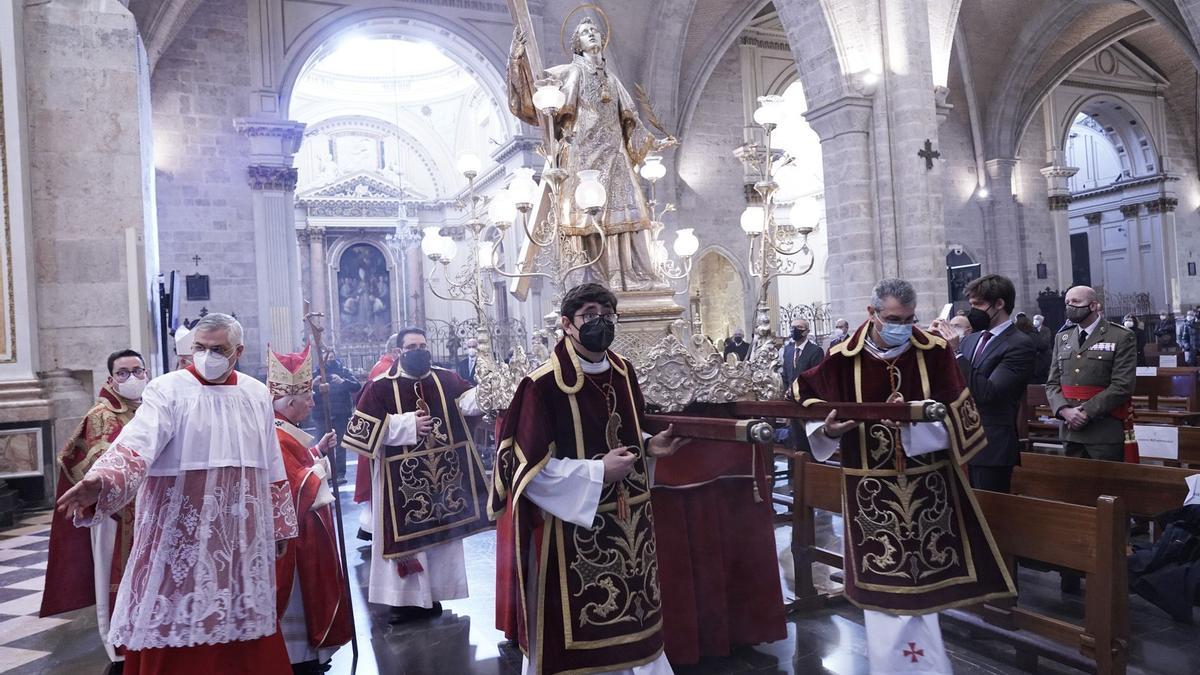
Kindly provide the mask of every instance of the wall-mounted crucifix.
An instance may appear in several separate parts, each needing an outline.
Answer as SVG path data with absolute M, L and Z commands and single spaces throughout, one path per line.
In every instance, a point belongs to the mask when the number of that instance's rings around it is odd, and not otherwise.
M 928 170 L 932 170 L 933 166 L 933 160 L 940 158 L 940 151 L 934 150 L 930 139 L 926 139 L 924 143 L 924 148 L 918 151 L 917 155 L 925 160 L 926 168 Z
M 209 280 L 208 275 L 204 275 L 197 272 L 186 276 L 185 280 L 186 294 L 187 301 L 210 301 Z M 203 259 L 197 254 L 192 257 L 192 260 L 197 267 Z

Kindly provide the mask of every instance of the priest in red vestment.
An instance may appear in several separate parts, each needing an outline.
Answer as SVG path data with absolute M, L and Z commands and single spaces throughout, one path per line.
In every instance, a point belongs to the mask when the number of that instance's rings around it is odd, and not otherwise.
M 813 457 L 823 462 L 840 448 L 843 473 L 845 595 L 864 611 L 871 673 L 951 672 L 937 620 L 937 611 L 1013 596 L 1015 589 L 965 476 L 965 464 L 987 443 L 980 417 L 970 392 L 965 389 L 953 353 L 944 340 L 915 327 L 916 294 L 911 284 L 899 279 L 884 279 L 875 287 L 867 321 L 847 340 L 836 345 L 821 364 L 799 375 L 790 390 L 796 401 L 867 402 L 940 401 L 950 411 L 944 422 L 911 424 L 838 422 L 835 409 L 824 422 L 807 425 Z M 910 658 L 917 649 L 924 653 L 921 659 Z
M 52 521 L 45 587 L 39 616 L 46 617 L 95 604 L 99 631 L 110 661 L 116 663 L 124 662 L 123 651 L 113 647 L 107 638 L 116 592 L 128 558 L 133 536 L 134 504 L 130 503 L 109 518 L 100 519 L 91 529 L 76 528 L 62 513 L 55 511 Z M 58 456 L 59 470 L 56 498 L 80 481 L 95 462 L 104 455 L 123 428 L 133 417 L 149 379 L 142 357 L 135 351 L 128 349 L 112 353 L 107 360 L 109 376 L 96 402 L 72 434 Z
M 401 358 L 367 385 L 348 424 L 343 443 L 372 462 L 372 513 L 373 529 L 368 595 L 369 602 L 391 606 L 393 623 L 430 618 L 442 612 L 441 601 L 468 597 L 463 538 L 491 527 L 486 508 L 487 491 L 482 464 L 463 420 L 464 414 L 478 414 L 474 388 L 451 371 L 433 367 L 424 330 L 409 327 L 399 332 Z
M 564 298 L 560 312 L 564 337 L 555 347 L 549 361 L 522 380 L 502 423 L 489 505 L 493 517 L 508 516 L 497 532 L 497 606 L 501 628 L 514 627 L 530 673 L 601 672 L 671 673 L 663 650 L 663 613 L 651 492 L 655 459 L 673 454 L 684 441 L 669 429 L 653 437 L 643 433 L 644 401 L 631 363 L 610 350 L 618 319 L 616 297 L 602 285 L 590 283 L 574 287 Z
M 211 313 L 194 327 L 193 365 L 152 380 L 143 393 L 141 407 L 83 478 L 57 501 L 59 508 L 82 528 L 118 512 L 136 496 L 135 537 L 114 605 L 109 641 L 126 649 L 125 675 L 289 675 L 292 671 L 277 623 L 275 560 L 286 552 L 286 541 L 298 535 L 297 520 L 275 429 L 271 397 L 265 385 L 234 370 L 244 349 L 241 324 L 227 314 Z
M 351 603 L 341 565 L 341 547 L 337 538 L 333 492 L 329 486 L 330 466 L 327 454 L 337 438 L 331 430 L 314 446 L 314 438 L 298 426 L 313 410 L 313 365 L 308 346 L 302 352 L 282 355 L 268 350 L 268 387 L 274 400 L 275 426 L 298 520 L 299 536 L 289 541 L 287 553 L 276 561 L 276 580 L 279 597 L 280 626 L 295 674 L 317 675 L 321 673 L 337 648 L 349 642 L 353 633 Z

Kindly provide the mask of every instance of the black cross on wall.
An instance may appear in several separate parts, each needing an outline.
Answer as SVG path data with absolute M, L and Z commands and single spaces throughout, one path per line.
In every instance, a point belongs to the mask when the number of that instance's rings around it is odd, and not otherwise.
M 934 150 L 930 139 L 926 139 L 924 143 L 924 148 L 918 151 L 917 155 L 925 160 L 927 170 L 932 170 L 933 166 L 933 160 L 940 158 L 940 151 Z

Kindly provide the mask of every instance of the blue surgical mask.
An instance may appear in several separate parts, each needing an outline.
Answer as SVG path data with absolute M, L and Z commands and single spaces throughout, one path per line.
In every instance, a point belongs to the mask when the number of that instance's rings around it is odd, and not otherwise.
M 885 345 L 891 348 L 898 347 L 909 341 L 912 335 L 913 325 L 901 324 L 895 324 L 881 321 L 881 325 L 880 336 Z

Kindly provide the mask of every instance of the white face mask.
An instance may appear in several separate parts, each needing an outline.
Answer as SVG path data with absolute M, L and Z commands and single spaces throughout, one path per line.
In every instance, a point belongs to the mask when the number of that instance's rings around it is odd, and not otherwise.
M 1124 322 L 1123 323 L 1124 327 L 1128 329 L 1133 329 L 1135 325 L 1133 321 L 1126 321 Z
M 478 350 L 479 349 L 472 347 L 468 347 L 467 350 L 468 355 L 473 358 L 477 356 Z
M 148 378 L 140 379 L 132 375 L 124 382 L 116 382 L 114 387 L 118 394 L 124 398 L 130 400 L 139 400 L 148 382 Z
M 203 378 L 208 381 L 216 381 L 221 379 L 230 369 L 230 362 L 228 358 L 222 355 L 209 351 L 205 351 L 196 354 L 193 359 L 193 364 L 196 369 Z

